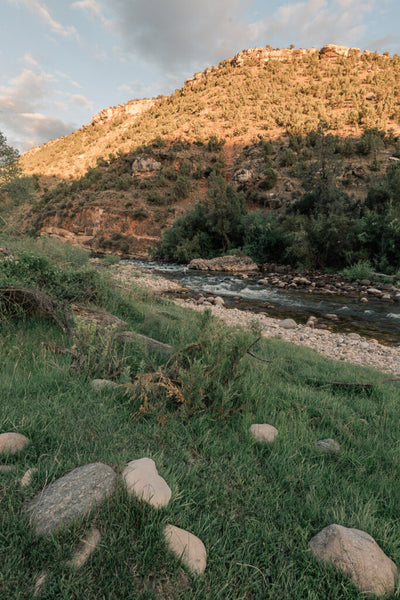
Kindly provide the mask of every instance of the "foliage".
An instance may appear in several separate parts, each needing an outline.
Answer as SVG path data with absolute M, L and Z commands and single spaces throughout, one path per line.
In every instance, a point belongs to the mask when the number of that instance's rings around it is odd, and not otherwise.
M 347 279 L 353 280 L 360 279 L 371 279 L 373 273 L 372 266 L 369 260 L 359 260 L 358 262 L 345 269 L 341 271 L 342 275 Z
M 0 133 L 0 191 L 2 191 L 5 185 L 9 184 L 13 180 L 21 173 L 21 170 L 19 162 L 19 151 L 7 144 L 7 139 L 1 131 Z
M 156 252 L 157 256 L 181 262 L 187 262 L 193 258 L 214 256 L 240 244 L 241 236 L 241 218 L 246 212 L 243 194 L 236 191 L 232 186 L 226 185 L 222 176 L 213 173 L 209 176 L 207 196 L 202 202 L 196 204 L 195 208 L 176 220 L 171 228 L 165 230 Z
M 101 276 L 98 272 L 85 268 L 65 267 L 59 266 L 46 256 L 37 254 L 31 251 L 21 250 L 16 254 L 0 259 L 0 286 L 15 285 L 29 287 L 43 291 L 61 301 L 92 301 L 102 298 L 105 290 L 101 282 Z
M 249 256 L 258 263 L 262 263 L 270 261 L 278 261 L 284 256 L 287 243 L 286 238 L 276 219 L 275 215 L 273 211 L 266 212 L 261 210 L 257 210 L 247 214 L 243 219 L 243 253 Z

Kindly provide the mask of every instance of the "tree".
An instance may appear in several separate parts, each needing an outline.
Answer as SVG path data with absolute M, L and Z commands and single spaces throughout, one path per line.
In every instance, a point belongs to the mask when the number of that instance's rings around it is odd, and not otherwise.
M 19 154 L 18 150 L 8 145 L 7 140 L 3 133 L 0 131 L 0 191 L 2 191 L 7 184 L 19 175 L 21 171 L 19 163 Z

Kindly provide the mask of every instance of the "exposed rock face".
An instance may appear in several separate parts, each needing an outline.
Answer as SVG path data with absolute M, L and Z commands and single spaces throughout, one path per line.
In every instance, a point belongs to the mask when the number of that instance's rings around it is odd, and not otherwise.
M 154 104 L 155 100 L 146 98 L 141 100 L 133 100 L 127 103 L 114 106 L 103 109 L 101 112 L 93 116 L 92 121 L 89 125 L 94 125 L 99 124 L 103 125 L 112 120 L 118 118 L 123 118 L 129 116 L 137 117 L 147 110 Z
M 217 257 L 212 259 L 193 259 L 188 266 L 189 269 L 216 271 L 237 272 L 258 272 L 258 265 L 250 258 L 246 256 L 232 256 Z
M 321 560 L 333 564 L 352 577 L 354 584 L 363 592 L 371 596 L 375 595 L 379 596 L 395 592 L 398 576 L 398 570 L 392 560 L 388 558 L 370 535 L 358 529 L 348 528 L 335 524 L 331 524 L 310 540 L 310 546 L 315 555 Z
M 25 509 L 35 530 L 37 535 L 49 535 L 61 528 L 70 525 L 75 519 L 88 514 L 95 504 L 98 504 L 113 493 L 117 475 L 111 467 L 102 463 L 92 463 L 75 469 L 48 486 L 42 491 L 27 505 Z
M 159 161 L 154 160 L 153 158 L 144 156 L 137 159 L 133 162 L 132 167 L 132 173 L 140 172 L 139 173 L 151 172 L 156 171 L 161 169 L 162 165 Z
M 321 59 L 336 59 L 340 57 L 360 56 L 362 51 L 358 48 L 351 48 L 339 45 L 331 44 L 327 44 L 320 50 L 319 55 Z

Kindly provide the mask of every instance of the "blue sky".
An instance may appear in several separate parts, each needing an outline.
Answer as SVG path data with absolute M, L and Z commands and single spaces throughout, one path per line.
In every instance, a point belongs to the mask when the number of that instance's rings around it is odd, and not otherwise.
M 381 52 L 400 53 L 400 0 L 87 0 L 1 0 L 0 13 L 0 130 L 8 137 L 8 142 L 22 150 L 68 133 L 89 122 L 94 114 L 107 107 L 133 99 L 168 94 L 181 86 L 187 77 L 246 48 L 270 44 L 274 47 L 321 47 L 328 42 Z

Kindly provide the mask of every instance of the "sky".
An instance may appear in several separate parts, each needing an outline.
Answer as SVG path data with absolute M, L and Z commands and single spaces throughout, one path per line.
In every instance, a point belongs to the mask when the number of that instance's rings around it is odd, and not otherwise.
M 274 47 L 323 47 L 327 42 L 381 52 L 400 53 L 400 0 L 78 0 L 0 0 L 0 131 L 7 137 L 8 143 L 22 151 L 69 133 L 91 121 L 93 115 L 105 108 L 133 99 L 168 94 L 181 87 L 187 78 L 246 48 L 270 45 Z

